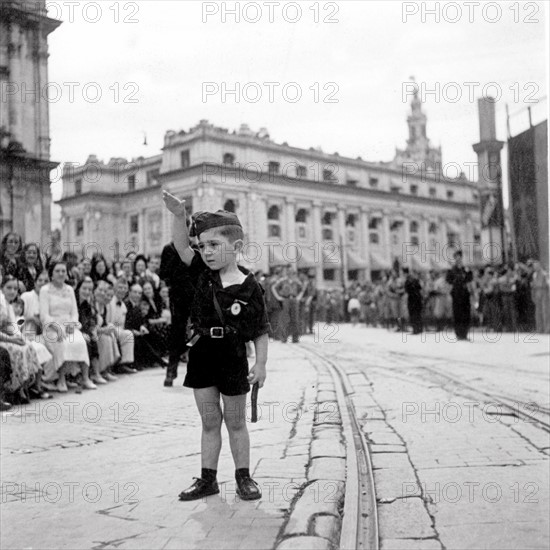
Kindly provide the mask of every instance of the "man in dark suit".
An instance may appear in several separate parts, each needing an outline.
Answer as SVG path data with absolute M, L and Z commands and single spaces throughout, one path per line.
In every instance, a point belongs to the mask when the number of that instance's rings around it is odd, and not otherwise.
M 473 275 L 471 271 L 463 266 L 462 262 L 463 252 L 459 250 L 454 253 L 455 264 L 447 273 L 446 280 L 452 287 L 451 293 L 452 299 L 455 332 L 458 340 L 468 340 L 468 336 L 471 320 L 470 290 L 468 285 L 473 279 Z
M 187 327 L 190 309 L 194 294 L 194 282 L 191 277 L 190 267 L 181 260 L 172 242 L 164 247 L 161 257 L 160 278 L 165 281 L 169 288 L 170 306 L 172 317 L 169 348 L 169 361 L 164 386 L 169 387 L 173 386 L 173 380 L 177 378 L 178 364 L 182 355 L 187 353 L 186 343 L 187 339 Z M 186 354 L 184 360 L 186 361 Z
M 419 334 L 423 331 L 422 314 L 423 301 L 422 292 L 422 286 L 418 278 L 412 274 L 410 272 L 408 268 L 404 267 L 403 272 L 406 278 L 404 287 L 407 294 L 407 301 L 409 316 L 409 320 L 414 334 Z

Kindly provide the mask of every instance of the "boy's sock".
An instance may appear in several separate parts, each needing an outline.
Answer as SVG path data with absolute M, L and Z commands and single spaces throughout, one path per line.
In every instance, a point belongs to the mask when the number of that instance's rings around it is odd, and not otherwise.
M 236 481 L 239 481 L 244 478 L 250 477 L 250 475 L 249 468 L 239 468 L 241 469 L 236 469 L 235 473 L 235 477 Z
M 217 474 L 217 470 L 210 469 L 206 468 L 202 468 L 201 471 L 201 478 L 209 482 L 215 482 L 216 480 Z

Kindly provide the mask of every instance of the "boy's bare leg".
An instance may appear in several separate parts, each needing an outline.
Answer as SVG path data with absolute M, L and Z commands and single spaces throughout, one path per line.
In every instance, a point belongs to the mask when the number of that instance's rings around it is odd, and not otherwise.
M 221 433 L 222 413 L 220 405 L 220 393 L 216 387 L 207 387 L 209 388 L 194 389 L 194 393 L 195 399 L 202 423 L 201 448 L 201 467 L 213 470 L 217 470 L 218 461 L 222 445 Z
M 250 459 L 250 444 L 248 431 L 246 421 L 246 394 L 237 396 L 227 396 L 222 394 L 222 398 L 224 403 L 224 420 L 229 433 L 230 445 L 235 465 L 236 492 L 239 497 L 244 500 L 255 500 L 261 498 L 262 492 L 259 485 L 251 478 L 249 469 Z
M 222 398 L 224 405 L 223 417 L 229 434 L 230 446 L 236 469 L 249 468 L 250 460 L 250 444 L 249 435 L 246 422 L 246 404 L 247 394 L 235 396 L 227 396 L 222 394 Z

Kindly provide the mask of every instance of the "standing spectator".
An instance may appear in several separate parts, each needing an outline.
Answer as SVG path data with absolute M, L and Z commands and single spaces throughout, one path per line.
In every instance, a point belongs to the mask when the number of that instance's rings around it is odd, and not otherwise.
M 502 316 L 502 324 L 505 331 L 515 332 L 517 328 L 516 301 L 515 299 L 516 287 L 516 276 L 511 266 L 507 266 L 503 268 L 501 275 L 498 280 L 498 286 L 501 298 Z
M 462 251 L 458 250 L 454 254 L 455 265 L 447 272 L 446 280 L 452 287 L 451 291 L 454 323 L 455 332 L 458 340 L 468 340 L 468 334 L 470 326 L 471 314 L 470 291 L 468 285 L 472 281 L 473 277 L 472 272 L 464 267 L 462 263 L 463 256 Z
M 299 314 L 299 303 L 303 296 L 305 288 L 294 269 L 287 267 L 287 276 L 282 278 L 272 287 L 272 291 L 277 299 L 283 303 L 283 318 L 281 330 L 281 342 L 286 343 L 290 332 L 293 343 L 298 343 L 300 335 Z
M 94 284 L 101 280 L 108 282 L 115 286 L 117 278 L 111 273 L 107 265 L 105 258 L 101 256 L 93 256 L 91 264 L 91 272 L 90 274 Z
M 115 287 L 115 294 L 107 306 L 107 322 L 115 326 L 116 328 L 115 336 L 117 340 L 121 356 L 120 362 L 112 369 L 117 373 L 133 374 L 137 372 L 133 367 L 134 359 L 134 339 L 132 331 L 125 329 L 127 312 L 127 307 L 124 302 L 128 294 L 128 285 L 125 278 L 119 278 Z
M 403 272 L 406 277 L 404 285 L 405 292 L 407 293 L 407 303 L 409 314 L 409 320 L 414 334 L 419 334 L 423 332 L 422 311 L 423 305 L 422 286 L 418 278 L 410 272 L 408 268 L 403 268 Z
M 518 327 L 520 332 L 528 332 L 534 329 L 535 325 L 535 306 L 532 299 L 531 290 L 531 283 L 526 266 L 521 264 L 517 266 L 516 299 L 516 305 L 518 317 Z
M 169 340 L 169 359 L 164 386 L 169 387 L 173 386 L 173 381 L 178 377 L 178 367 L 180 360 L 187 362 L 187 328 L 190 310 L 194 295 L 195 282 L 191 275 L 191 266 L 186 265 L 181 259 L 172 241 L 163 248 L 160 266 L 160 278 L 169 286 L 169 294 L 171 314 L 171 320 Z
M 403 297 L 405 293 L 404 281 L 400 275 L 398 270 L 394 270 L 390 276 L 386 288 L 389 301 L 391 320 L 391 325 L 397 325 L 396 332 L 401 332 L 404 328 Z
M 269 322 L 271 329 L 270 336 L 275 339 L 281 339 L 280 332 L 280 320 L 282 312 L 282 302 L 276 298 L 273 292 L 273 288 L 282 276 L 282 267 L 276 267 L 273 272 L 273 274 L 266 279 L 265 287 L 266 291 L 265 298 Z
M 5 235 L 0 244 L 0 264 L 4 271 L 4 276 L 11 275 L 17 277 L 20 267 L 20 261 L 23 248 L 22 239 L 20 235 L 14 232 L 10 232 Z
M 452 318 L 452 308 L 451 285 L 447 282 L 446 275 L 443 271 L 435 279 L 433 287 L 434 302 L 433 309 L 433 314 L 435 322 L 435 328 L 438 332 L 444 329 Z
M 146 274 L 153 282 L 155 290 L 158 291 L 161 285 L 161 279 L 159 275 L 160 267 L 161 260 L 159 256 L 154 256 L 150 258 L 146 272 Z
M 148 281 L 153 285 L 153 289 L 155 288 L 153 279 L 148 271 L 148 264 L 147 260 L 145 256 L 140 254 L 135 257 L 134 264 L 133 268 L 135 281 L 143 287 L 144 283 Z
M 531 283 L 532 300 L 535 305 L 536 333 L 547 333 L 550 331 L 549 314 L 549 284 L 548 275 L 543 269 L 539 261 L 535 261 L 533 265 L 534 269 L 532 276 Z
M 348 299 L 347 309 L 348 315 L 349 313 L 350 320 L 353 326 L 356 326 L 359 319 L 361 308 L 361 304 L 357 296 L 353 295 Z
M 310 273 L 308 276 L 307 284 L 305 292 L 306 302 L 305 300 L 306 314 L 306 333 L 313 334 L 313 327 L 316 320 L 318 293 L 315 277 L 315 275 Z
M 130 286 L 134 284 L 135 278 L 133 268 L 133 261 L 127 258 L 122 261 L 121 268 L 122 272 L 121 276 L 125 278 L 128 285 Z
M 483 325 L 495 331 L 495 332 L 499 330 L 501 320 L 500 320 L 498 302 L 499 298 L 498 291 L 498 282 L 493 267 L 487 267 L 479 283 L 480 287 L 481 302 L 482 320 Z
M 38 247 L 35 243 L 29 243 L 24 246 L 20 260 L 20 266 L 18 278 L 23 284 L 25 288 L 25 291 L 32 291 L 34 288 L 35 281 L 39 275 L 43 270 L 43 266 Z
M 80 331 L 80 323 L 78 319 L 78 309 L 73 288 L 66 283 L 67 275 L 67 263 L 60 261 L 53 261 L 49 267 L 50 282 L 43 286 L 40 291 L 40 317 L 45 336 L 45 343 L 53 357 L 53 364 L 58 376 L 57 391 L 67 393 L 66 375 L 82 373 L 84 387 L 88 389 L 97 389 L 89 378 L 89 358 L 86 343 Z

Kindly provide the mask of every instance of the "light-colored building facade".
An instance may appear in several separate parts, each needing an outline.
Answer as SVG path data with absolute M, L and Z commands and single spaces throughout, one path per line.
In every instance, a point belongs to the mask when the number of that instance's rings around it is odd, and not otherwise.
M 47 243 L 51 233 L 50 210 L 51 204 L 50 173 L 58 164 L 50 161 L 49 107 L 47 92 L 48 80 L 48 35 L 58 27 L 61 22 L 46 16 L 45 0 L 3 0 L 0 4 L 0 222 L 0 237 L 11 231 L 19 233 L 26 242 Z
M 191 211 L 225 209 L 238 213 L 244 227 L 246 246 L 243 260 L 254 269 L 266 271 L 277 265 L 294 262 L 297 268 L 314 271 L 319 283 L 327 286 L 338 285 L 351 279 L 368 279 L 393 266 L 395 262 L 421 270 L 446 268 L 456 246 L 479 241 L 480 227 L 477 185 L 463 177 L 449 179 L 439 174 L 434 164 L 440 157 L 440 150 L 429 148 L 425 131 L 425 117 L 415 96 L 408 124 L 415 127 L 404 151 L 398 151 L 392 163 L 377 163 L 330 154 L 311 148 L 307 150 L 273 142 L 264 128 L 255 133 L 245 124 L 233 133 L 204 121 L 187 131 L 166 131 L 162 153 L 153 157 L 136 159 L 131 162 L 115 158 L 104 164 L 91 155 L 85 165 L 64 172 L 62 206 L 62 240 L 77 243 L 91 255 L 97 247 L 108 257 L 135 249 L 150 255 L 159 253 L 171 237 L 171 216 L 162 206 L 161 187 L 186 200 Z M 423 164 L 418 140 L 422 141 L 428 162 Z

